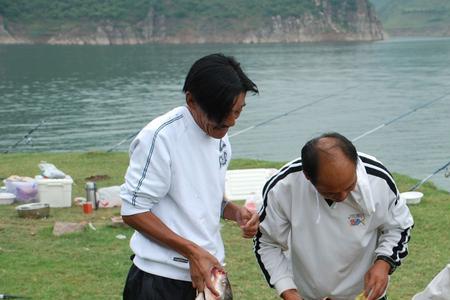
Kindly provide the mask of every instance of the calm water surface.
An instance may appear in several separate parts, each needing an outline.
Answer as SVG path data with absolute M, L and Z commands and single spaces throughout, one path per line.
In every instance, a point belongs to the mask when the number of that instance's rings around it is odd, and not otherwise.
M 185 76 L 192 62 L 204 55 L 214 52 L 222 52 L 236 57 L 260 89 L 260 95 L 247 97 L 247 106 L 236 126 L 231 131 L 234 157 L 286 161 L 298 156 L 301 146 L 309 139 L 325 131 L 336 131 L 353 138 L 391 121 L 427 102 L 439 99 L 431 104 L 389 124 L 357 141 L 356 145 L 359 150 L 376 156 L 386 164 L 391 171 L 403 173 L 421 179 L 450 160 L 450 39 L 396 39 L 374 43 L 349 43 L 242 45 L 161 45 L 113 46 L 0 46 L 0 151 L 70 151 L 107 150 L 141 128 L 153 118 L 185 102 L 181 90 Z M 441 172 L 432 179 L 439 186 L 450 191 L 450 179 Z M 45 124 L 31 134 L 31 138 L 11 150 L 12 145 L 19 141 L 42 120 Z M 272 121 L 242 133 L 239 131 L 284 114 Z M 126 151 L 130 142 L 125 142 L 117 150 Z

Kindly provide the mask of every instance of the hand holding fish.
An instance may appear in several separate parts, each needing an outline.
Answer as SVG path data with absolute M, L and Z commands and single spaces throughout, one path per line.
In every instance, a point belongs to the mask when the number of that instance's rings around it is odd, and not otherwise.
M 203 292 L 199 292 L 195 300 L 232 300 L 233 298 L 231 287 L 230 283 L 228 279 L 227 273 L 221 270 L 215 268 L 211 270 L 211 280 L 215 289 L 219 293 L 218 296 L 212 294 L 210 290 L 206 286 Z
M 190 271 L 192 282 L 193 287 L 197 289 L 199 292 L 203 292 L 206 286 L 214 295 L 218 296 L 220 294 L 216 290 L 212 282 L 211 277 L 211 270 L 216 269 L 220 271 L 225 272 L 223 268 L 217 259 L 212 255 L 205 250 L 200 247 L 196 246 L 191 251 L 191 253 L 188 258 L 190 263 Z
M 253 238 L 255 235 L 258 229 L 259 225 L 259 215 L 256 213 L 251 211 L 244 207 L 239 207 L 239 208 L 236 213 L 236 221 L 240 227 L 242 231 L 242 236 L 245 238 Z
M 377 260 L 365 275 L 364 281 L 365 289 L 364 296 L 366 296 L 368 300 L 373 300 L 377 299 L 382 296 L 387 287 L 388 281 L 388 274 L 390 269 L 390 265 L 386 262 L 382 260 Z

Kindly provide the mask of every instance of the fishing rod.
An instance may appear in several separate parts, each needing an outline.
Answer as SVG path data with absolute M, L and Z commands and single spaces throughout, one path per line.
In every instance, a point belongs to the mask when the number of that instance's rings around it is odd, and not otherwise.
M 22 141 L 26 140 L 30 141 L 31 139 L 31 134 L 35 131 L 39 129 L 45 122 L 45 120 L 42 120 L 42 121 L 30 130 L 27 133 L 27 134 L 13 145 L 11 146 L 6 150 L 2 153 L 8 153 L 13 149 L 19 145 Z
M 434 171 L 434 172 L 423 179 L 418 183 L 410 188 L 409 191 L 413 191 L 415 190 L 427 181 L 432 177 L 441 171 L 445 169 L 450 165 L 450 161 L 449 161 L 441 167 Z M 446 175 L 447 177 L 447 174 Z
M 352 142 L 355 142 L 364 137 L 374 132 L 378 131 L 378 130 L 391 124 L 411 114 L 436 102 L 450 95 L 450 92 L 449 92 L 426 103 L 421 105 L 417 106 L 414 108 L 401 115 L 394 118 L 387 122 L 383 123 L 368 131 L 353 139 L 352 138 Z
M 340 94 L 351 89 L 353 89 L 357 87 L 358 86 L 354 86 L 345 89 L 339 93 L 337 94 L 333 94 L 325 96 L 316 100 L 302 105 L 284 113 L 274 116 L 267 120 L 265 120 L 257 124 L 248 127 L 244 129 L 229 135 L 229 138 L 231 138 L 258 127 L 269 123 L 273 121 L 286 116 L 292 113 L 305 108 L 313 105 L 328 99 L 332 97 Z
M 133 138 L 139 133 L 141 129 L 139 129 L 139 130 L 130 135 L 106 151 L 107 152 L 111 152 L 124 143 Z

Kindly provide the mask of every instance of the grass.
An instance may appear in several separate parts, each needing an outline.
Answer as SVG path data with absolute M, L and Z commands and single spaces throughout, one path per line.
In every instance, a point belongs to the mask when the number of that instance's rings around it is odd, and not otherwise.
M 129 257 L 131 253 L 128 242 L 133 230 L 126 228 L 118 228 L 110 226 L 110 216 L 119 215 L 119 208 L 101 209 L 90 215 L 83 214 L 80 207 L 75 207 L 51 210 L 51 215 L 48 219 L 32 220 L 18 218 L 13 205 L 1 205 L 0 210 L 0 294 L 4 293 L 27 296 L 36 299 L 120 299 L 124 282 L 130 263 Z M 416 222 L 410 245 L 410 255 L 392 277 L 389 291 L 390 299 L 410 299 L 416 293 L 422 290 L 427 284 L 450 260 L 448 253 L 450 246 L 450 195 L 446 192 L 438 190 L 431 184 L 427 183 L 420 189 L 425 195 L 420 205 L 410 206 Z M 128 161 L 127 153 L 29 153 L 25 154 L 0 154 L 0 177 L 6 178 L 10 175 L 33 176 L 39 173 L 38 164 L 42 159 L 54 164 L 74 179 L 72 197 L 84 196 L 84 184 L 87 177 L 98 175 L 108 175 L 108 179 L 97 182 L 98 187 L 122 184 Z M 224 222 L 222 233 L 225 242 L 227 258 L 227 268 L 233 288 L 234 298 L 240 300 L 253 299 L 270 300 L 279 299 L 264 281 L 252 252 L 252 241 L 240 238 L 240 231 L 232 222 Z M 52 229 L 55 221 L 91 221 L 97 230 L 87 228 L 84 232 L 71 234 L 59 237 L 53 236 Z M 272 167 L 281 167 L 281 163 L 250 160 L 233 160 L 229 168 Z M 402 192 L 417 181 L 395 173 L 399 188 Z M 120 240 L 115 237 L 119 234 L 127 235 L 127 240 Z

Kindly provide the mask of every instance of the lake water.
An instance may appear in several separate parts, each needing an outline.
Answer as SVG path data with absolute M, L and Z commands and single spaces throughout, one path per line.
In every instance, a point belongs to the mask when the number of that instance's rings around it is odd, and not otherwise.
M 390 123 L 355 142 L 358 149 L 378 157 L 391 170 L 421 179 L 450 161 L 450 39 L 393 39 L 380 42 L 366 43 L 273 44 L 267 45 L 150 45 L 128 46 L 0 46 L 0 151 L 68 151 L 107 150 L 141 128 L 153 118 L 185 102 L 181 90 L 187 70 L 198 57 L 214 52 L 222 52 L 236 57 L 260 89 L 260 95 L 247 97 L 247 105 L 237 124 L 230 132 L 234 158 L 252 158 L 268 160 L 286 161 L 298 156 L 302 145 L 309 139 L 325 131 L 337 131 L 352 139 L 383 124 Z M 431 179 L 440 187 L 450 191 L 450 180 L 442 172 Z M 46 122 L 17 146 L 10 148 L 42 121 Z M 241 133 L 245 129 L 271 119 L 275 120 Z M 128 141 L 118 147 L 118 151 L 127 151 Z M 417 107 L 430 102 L 430 104 L 413 112 Z

